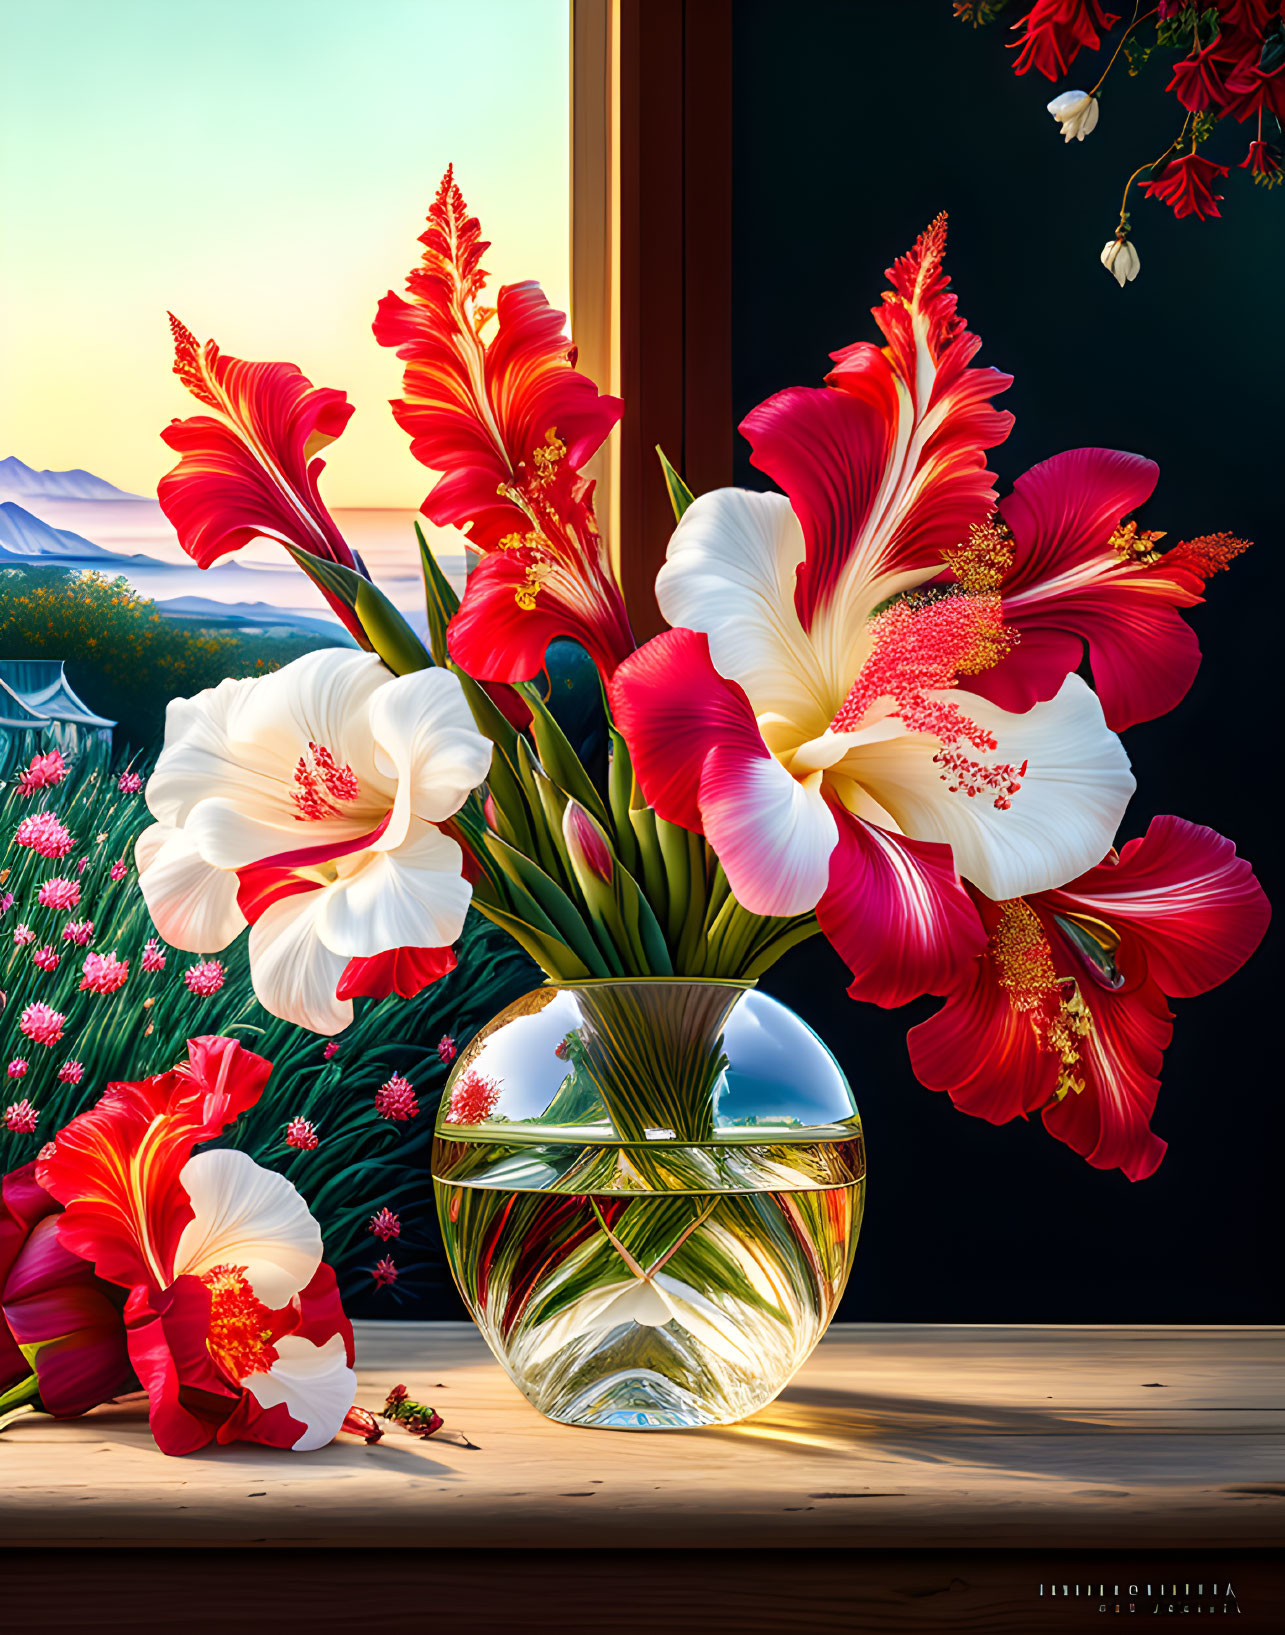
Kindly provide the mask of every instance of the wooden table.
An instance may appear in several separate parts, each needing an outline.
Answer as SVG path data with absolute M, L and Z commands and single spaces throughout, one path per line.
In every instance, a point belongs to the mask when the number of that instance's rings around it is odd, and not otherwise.
M 140 1406 L 104 1408 L 77 1422 L 19 1421 L 0 1440 L 0 1539 L 29 1546 L 366 1546 L 387 1550 L 638 1550 L 840 1550 L 882 1560 L 890 1550 L 951 1562 L 971 1552 L 1073 1552 L 1078 1574 L 1102 1551 L 1126 1576 L 1203 1551 L 1274 1552 L 1285 1542 L 1285 1337 L 1267 1328 L 1100 1328 L 858 1325 L 834 1328 L 788 1390 L 770 1407 L 739 1426 L 682 1433 L 582 1432 L 542 1420 L 503 1374 L 469 1324 L 358 1324 L 359 1400 L 375 1408 L 398 1381 L 445 1415 L 446 1431 L 425 1442 L 391 1431 L 374 1447 L 347 1438 L 309 1456 L 241 1446 L 167 1460 L 155 1450 Z M 1028 1571 L 1029 1596 L 1046 1603 L 1023 1622 L 959 1627 L 1036 1628 L 1050 1605 L 1048 1573 Z

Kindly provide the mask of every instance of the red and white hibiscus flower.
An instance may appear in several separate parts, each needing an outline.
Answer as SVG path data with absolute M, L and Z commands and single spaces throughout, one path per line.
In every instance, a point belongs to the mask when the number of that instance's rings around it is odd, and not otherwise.
M 988 936 L 986 951 L 965 968 L 941 1012 L 908 1034 L 913 1071 L 928 1088 L 946 1091 L 959 1109 L 998 1124 L 1040 1112 L 1049 1131 L 1098 1168 L 1119 1167 L 1133 1181 L 1153 1173 L 1167 1145 L 1150 1131 L 1162 1057 L 1173 1029 L 1166 997 L 1191 997 L 1223 983 L 1248 960 L 1264 934 L 1271 911 L 1250 867 L 1225 837 L 1175 817 L 1154 818 L 1146 834 L 1061 888 L 1000 902 L 977 899 Z
M 980 343 L 965 330 L 941 269 L 943 218 L 889 272 L 893 287 L 875 314 L 888 345 L 859 344 L 839 353 L 825 388 L 784 390 L 743 422 L 755 461 L 789 496 L 722 489 L 695 500 L 678 524 L 657 582 L 657 601 L 673 627 L 620 666 L 610 687 L 613 712 L 627 741 L 643 794 L 662 817 L 707 835 L 737 899 L 752 913 L 787 916 L 812 911 L 853 972 L 852 996 L 890 1005 L 947 988 L 986 937 L 959 875 L 997 899 L 1043 890 L 1081 873 L 1107 851 L 1134 786 L 1127 758 L 1090 688 L 1066 673 L 1048 701 L 1017 715 L 965 689 L 1012 644 L 998 593 L 1011 552 L 989 520 L 995 497 L 984 451 L 1006 437 L 1012 420 L 989 403 L 1009 378 L 969 365 Z
M 351 1021 L 353 995 L 413 994 L 455 966 L 450 946 L 460 935 L 471 896 L 459 843 L 443 828 L 487 773 L 492 746 L 476 729 L 456 676 L 437 667 L 394 678 L 374 655 L 321 650 L 262 678 L 234 680 L 169 705 L 163 750 L 145 794 L 156 824 L 141 833 L 136 850 L 140 886 L 159 933 L 171 946 L 197 953 L 217 952 L 251 924 L 249 951 L 255 993 L 272 1013 L 323 1034 L 337 1033 Z
M 210 1443 L 244 1440 L 303 1451 L 325 1445 L 337 1434 L 354 1400 L 353 1339 L 315 1219 L 292 1184 L 235 1149 L 192 1151 L 217 1135 L 260 1098 L 271 1065 L 226 1037 L 191 1040 L 188 1063 L 138 1083 L 110 1085 L 96 1106 L 70 1122 L 35 1167 L 38 1183 L 65 1208 L 57 1227 L 60 1244 L 92 1265 L 99 1276 L 128 1290 L 124 1313 L 129 1361 L 149 1396 L 152 1431 L 163 1452 L 180 1455 Z
M 543 668 L 546 648 L 555 636 L 568 636 L 583 644 L 605 676 L 635 647 L 622 598 L 594 517 L 593 483 L 580 473 L 620 418 L 623 405 L 574 368 L 576 352 L 565 332 L 565 315 L 552 308 L 536 282 L 501 287 L 494 308 L 480 304 L 488 277 L 480 262 L 488 247 L 448 168 L 428 215 L 421 262 L 407 277 L 407 300 L 390 292 L 379 304 L 374 336 L 406 362 L 402 398 L 392 403 L 396 420 L 410 436 L 413 456 L 441 475 L 421 509 L 434 523 L 464 528 L 470 548 L 480 554 L 448 636 L 452 657 L 484 682 L 530 680 Z

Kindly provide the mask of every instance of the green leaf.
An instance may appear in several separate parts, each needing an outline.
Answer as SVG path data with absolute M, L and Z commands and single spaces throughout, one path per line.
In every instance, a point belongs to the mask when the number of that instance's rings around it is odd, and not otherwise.
M 669 944 L 676 947 L 680 942 L 692 886 L 687 838 L 688 831 L 657 817 L 655 828 L 665 873 L 667 889 L 667 932 Z
M 680 520 L 686 511 L 694 501 L 694 496 L 670 463 L 658 444 L 655 450 L 660 460 L 676 522 Z
M 554 932 L 572 948 L 595 976 L 611 975 L 607 964 L 599 954 L 589 931 L 577 906 L 557 884 L 527 856 L 492 834 L 486 841 L 487 849 L 508 877 L 533 899 L 550 924 L 545 929 Z
M 533 686 L 527 682 L 518 689 L 532 711 L 532 732 L 542 765 L 553 781 L 588 810 L 601 825 L 606 826 L 610 821 L 606 806 L 567 737 L 546 703 Z
M 616 849 L 624 864 L 636 875 L 639 868 L 639 854 L 635 835 L 630 820 L 630 811 L 634 786 L 634 777 L 631 758 L 623 736 L 613 726 L 609 726 L 610 744 L 608 770 L 608 798 Z
M 476 906 L 479 913 L 508 933 L 549 976 L 560 982 L 572 982 L 585 979 L 595 974 L 559 939 L 537 931 L 516 917 L 493 905 L 477 902 Z
M 420 554 L 421 568 L 425 586 L 428 628 L 430 648 L 435 663 L 444 667 L 448 663 L 447 630 L 450 620 L 459 607 L 459 599 L 440 567 L 427 541 L 420 523 L 416 519 L 414 526 Z
M 318 558 L 294 546 L 287 545 L 286 549 L 314 582 L 340 600 L 354 612 L 374 651 L 396 675 L 404 675 L 430 667 L 433 659 L 411 627 L 384 593 L 368 579 L 340 564 Z

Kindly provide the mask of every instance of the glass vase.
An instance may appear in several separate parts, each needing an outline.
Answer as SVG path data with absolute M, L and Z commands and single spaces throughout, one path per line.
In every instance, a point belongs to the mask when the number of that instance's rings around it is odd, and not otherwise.
M 584 1427 L 658 1431 L 734 1422 L 764 1406 L 782 1390 L 824 1333 L 847 1281 L 862 1215 L 865 1167 L 860 1119 L 847 1080 L 825 1045 L 791 1010 L 743 982 L 636 978 L 543 986 L 508 1007 L 477 1035 L 457 1061 L 441 1100 L 431 1165 L 446 1253 L 460 1293 L 497 1359 L 534 1406 L 552 1419 Z

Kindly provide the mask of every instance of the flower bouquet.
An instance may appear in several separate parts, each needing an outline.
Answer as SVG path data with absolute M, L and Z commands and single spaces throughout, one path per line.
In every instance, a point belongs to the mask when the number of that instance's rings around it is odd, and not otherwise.
M 864 1197 L 864 1142 L 851 1087 L 822 1041 L 755 983 L 783 953 L 819 932 L 848 964 L 852 998 L 890 1007 L 930 993 L 944 1005 L 908 1037 L 919 1080 L 991 1123 L 1032 1116 L 1094 1166 L 1148 1176 L 1165 1150 L 1149 1126 L 1172 1020 L 1167 1000 L 1203 992 L 1238 970 L 1262 936 L 1269 910 L 1248 866 L 1221 835 L 1174 816 L 1114 849 L 1134 782 L 1118 732 L 1176 706 L 1201 658 L 1182 613 L 1245 544 L 1221 533 L 1172 545 L 1136 519 L 1158 480 L 1152 461 L 1107 449 L 1078 449 L 1036 465 L 1000 502 L 985 458 L 1013 423 L 992 405 L 1010 379 L 981 366 L 943 271 L 944 217 L 895 263 L 875 318 L 884 342 L 845 346 L 823 385 L 781 390 L 743 421 L 754 464 L 781 491 L 692 493 L 661 457 L 677 522 L 656 592 L 670 630 L 636 647 L 584 469 L 623 411 L 578 371 L 563 320 L 533 282 L 504 287 L 488 306 L 481 234 L 448 170 L 432 206 L 406 294 L 380 302 L 374 336 L 405 361 L 404 394 L 392 411 L 436 480 L 422 508 L 432 523 L 465 529 L 472 567 L 459 599 L 418 532 L 427 603 L 422 637 L 374 584 L 319 498 L 320 451 L 343 431 L 351 406 L 286 363 L 243 363 L 174 323 L 177 374 L 203 407 L 162 434 L 181 457 L 159 494 L 184 546 L 204 566 L 259 536 L 281 541 L 358 643 L 171 703 L 137 858 L 146 903 L 164 939 L 208 958 L 247 929 L 255 993 L 269 1010 L 325 1035 L 342 1031 L 360 998 L 413 994 L 449 970 L 469 906 L 514 938 L 549 978 L 461 1049 L 442 1101 L 432 1166 L 447 1254 L 463 1298 L 499 1360 L 542 1412 L 576 1424 L 646 1429 L 732 1421 L 772 1400 L 825 1330 L 850 1269 Z M 588 655 L 600 694 L 601 757 L 564 725 L 544 671 L 566 652 Z M 35 1177 L 69 1207 L 60 1138 Z M 151 1271 L 150 1312 L 178 1263 L 173 1231 Z M 237 1273 L 266 1308 L 282 1291 L 247 1266 Z

